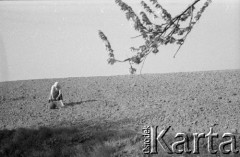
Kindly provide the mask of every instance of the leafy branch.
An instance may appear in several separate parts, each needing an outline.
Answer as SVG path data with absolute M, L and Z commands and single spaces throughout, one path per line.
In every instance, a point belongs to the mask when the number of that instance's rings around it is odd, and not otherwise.
M 142 37 L 144 40 L 144 44 L 137 47 L 130 47 L 130 51 L 134 53 L 131 57 L 123 60 L 119 60 L 115 58 L 113 50 L 105 34 L 99 29 L 99 36 L 105 44 L 106 50 L 109 54 L 108 63 L 112 65 L 117 62 L 128 62 L 130 66 L 130 73 L 133 74 L 137 71 L 133 66 L 135 64 L 139 64 L 145 61 L 145 60 L 150 53 L 156 54 L 159 52 L 158 48 L 163 45 L 174 44 L 180 45 L 179 46 L 173 57 L 175 58 L 180 49 L 185 42 L 187 37 L 204 12 L 211 2 L 211 0 L 207 0 L 201 7 L 199 11 L 195 11 L 195 5 L 202 0 L 196 0 L 178 15 L 173 18 L 171 14 L 161 5 L 159 4 L 157 0 L 148 0 L 151 6 L 146 3 L 145 1 L 141 1 L 141 6 L 143 7 L 143 11 L 138 15 L 134 12 L 132 8 L 121 0 L 115 0 L 115 2 L 120 8 L 125 13 L 127 20 L 132 22 L 134 29 L 141 34 L 132 38 Z M 151 21 L 149 17 L 153 17 L 155 19 L 160 19 L 161 23 L 157 24 Z M 185 23 L 189 23 L 187 26 L 183 26 Z

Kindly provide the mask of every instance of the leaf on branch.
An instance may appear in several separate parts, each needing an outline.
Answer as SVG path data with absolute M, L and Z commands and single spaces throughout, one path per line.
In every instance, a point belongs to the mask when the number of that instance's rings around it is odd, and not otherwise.
M 113 49 L 111 47 L 110 43 L 104 33 L 100 30 L 99 31 L 99 37 L 101 38 L 105 45 L 106 49 L 109 53 L 108 56 L 109 54 L 109 59 L 107 61 L 109 62 L 107 63 L 113 65 L 116 61 L 114 57 Z
M 164 28 L 160 25 L 153 25 L 153 29 L 155 31 L 153 32 L 162 33 L 163 29 Z
M 114 56 L 113 53 L 113 49 L 111 47 L 110 43 L 104 33 L 100 30 L 98 31 L 99 35 L 99 36 L 105 44 L 106 49 L 110 54 L 109 53 L 110 57 L 113 56 Z
M 139 18 L 137 17 L 136 16 L 134 23 L 135 21 L 134 26 L 134 28 L 139 31 L 141 32 L 145 32 L 144 31 L 145 26 L 144 28 Z
M 147 12 L 152 15 L 155 17 L 153 18 L 158 18 L 158 17 L 150 7 L 143 1 L 141 1 L 141 4 L 142 6 L 146 11 Z
M 107 63 L 113 65 L 116 61 L 114 57 L 110 57 L 107 61 L 109 62 Z
M 207 0 L 202 7 L 198 13 L 197 11 L 197 15 L 194 17 L 195 21 L 194 20 L 195 23 L 194 24 L 199 20 L 202 14 L 212 1 L 213 0 Z
M 192 26 L 196 24 L 196 21 L 193 21 L 190 23 Z
M 140 14 L 142 17 L 143 24 L 148 25 L 152 25 L 152 24 L 147 16 L 144 12 L 140 12 Z
M 140 64 L 141 63 L 141 59 L 140 56 L 136 55 L 137 56 L 133 56 L 131 59 L 132 62 L 136 64 Z
M 178 31 L 178 35 L 183 35 L 185 32 L 185 30 L 183 29 L 179 29 Z
M 177 44 L 182 45 L 184 43 L 184 39 L 178 39 L 177 42 Z
M 131 74 L 135 74 L 136 73 L 136 69 L 131 66 L 129 69 L 129 71 Z
M 173 34 L 177 34 L 179 30 L 180 30 L 178 26 L 176 26 L 173 30 Z
M 109 57 L 113 57 L 114 59 L 114 55 L 111 51 L 109 54 Z
M 180 20 L 182 21 L 186 21 L 192 14 L 192 13 L 195 8 L 194 6 L 190 7 L 186 12 L 187 13 L 185 13 L 180 16 Z
M 174 37 L 170 37 L 169 42 L 172 44 L 176 42 L 176 39 Z
M 191 24 L 190 26 L 189 26 L 183 29 L 187 32 L 190 31 L 192 28 Z
M 186 21 L 190 16 L 189 14 L 185 14 L 181 16 L 180 20 L 182 21 Z
M 126 17 L 128 20 L 132 20 L 134 22 L 133 26 L 135 29 L 136 30 L 140 32 L 144 35 L 145 31 L 146 28 L 143 25 L 138 17 L 135 13 L 132 8 L 125 3 L 120 0 L 115 0 L 116 4 L 118 4 L 120 6 L 121 10 L 126 11 Z
M 154 39 L 155 42 L 160 44 L 164 44 L 164 43 L 166 40 L 167 39 L 161 36 L 159 36 Z
M 138 52 L 138 56 L 141 58 L 142 58 L 146 55 L 145 54 L 144 52 L 140 52 L 139 54 Z
M 152 52 L 153 53 L 155 54 L 159 52 L 160 51 L 156 48 L 154 48 Z
M 132 52 L 139 51 L 139 49 L 138 48 L 130 47 L 130 49 Z
M 172 21 L 171 20 L 171 14 L 167 12 L 168 11 L 161 6 L 163 5 L 161 5 L 156 1 L 158 0 L 150 0 L 151 3 L 152 1 L 153 6 L 154 4 L 156 8 L 159 9 L 160 12 L 159 13 L 164 20 L 168 22 Z
M 121 8 L 121 10 L 126 11 L 129 9 L 129 6 L 125 3 L 120 0 L 115 0 L 116 4 L 118 4 Z
M 147 48 L 147 46 L 143 45 L 138 48 L 142 51 L 142 52 L 146 50 Z

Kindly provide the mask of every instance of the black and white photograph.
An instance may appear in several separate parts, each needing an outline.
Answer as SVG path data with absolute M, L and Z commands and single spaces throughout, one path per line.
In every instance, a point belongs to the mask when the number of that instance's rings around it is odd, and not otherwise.
M 0 0 L 0 157 L 240 157 L 240 0 L 58 0 Z

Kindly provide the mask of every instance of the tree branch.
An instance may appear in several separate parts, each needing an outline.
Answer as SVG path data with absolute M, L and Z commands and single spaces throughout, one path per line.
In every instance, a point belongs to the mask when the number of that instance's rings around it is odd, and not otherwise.
M 173 57 L 175 58 L 180 49 L 185 42 L 187 37 L 196 23 L 200 18 L 202 14 L 212 0 L 207 0 L 198 12 L 194 15 L 193 11 L 194 7 L 200 0 L 196 0 L 193 2 L 180 13 L 173 18 L 172 19 L 170 14 L 155 0 L 150 0 L 155 8 L 155 10 L 158 9 L 161 11 L 161 15 L 157 16 L 153 10 L 142 0 L 141 3 L 145 12 L 141 11 L 140 15 L 135 14 L 132 8 L 125 3 L 120 0 L 115 0 L 116 4 L 120 6 L 121 10 L 125 12 L 127 19 L 133 21 L 134 26 L 135 30 L 139 31 L 140 35 L 135 36 L 130 38 L 132 39 L 136 38 L 141 37 L 145 40 L 144 44 L 138 47 L 130 47 L 131 51 L 138 53 L 124 60 L 116 60 L 111 47 L 110 43 L 105 35 L 100 30 L 99 35 L 104 42 L 106 49 L 109 53 L 109 57 L 108 62 L 109 64 L 113 64 L 116 62 L 129 62 L 130 66 L 130 72 L 133 73 L 137 70 L 131 66 L 134 64 L 138 64 L 143 63 L 140 72 L 141 74 L 144 63 L 146 59 L 151 52 L 155 54 L 159 52 L 158 48 L 162 45 L 172 44 L 175 43 L 180 44 L 178 48 Z M 160 18 L 164 20 L 164 22 L 162 22 L 158 25 L 153 23 L 147 16 L 146 12 L 155 17 Z M 182 26 L 182 23 L 187 22 L 190 16 L 189 25 L 187 26 Z

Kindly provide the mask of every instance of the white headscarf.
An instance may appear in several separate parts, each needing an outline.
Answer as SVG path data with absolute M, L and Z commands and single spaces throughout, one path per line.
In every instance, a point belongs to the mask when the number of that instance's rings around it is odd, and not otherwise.
M 57 88 L 60 88 L 60 86 L 58 82 L 55 82 L 53 86 Z

